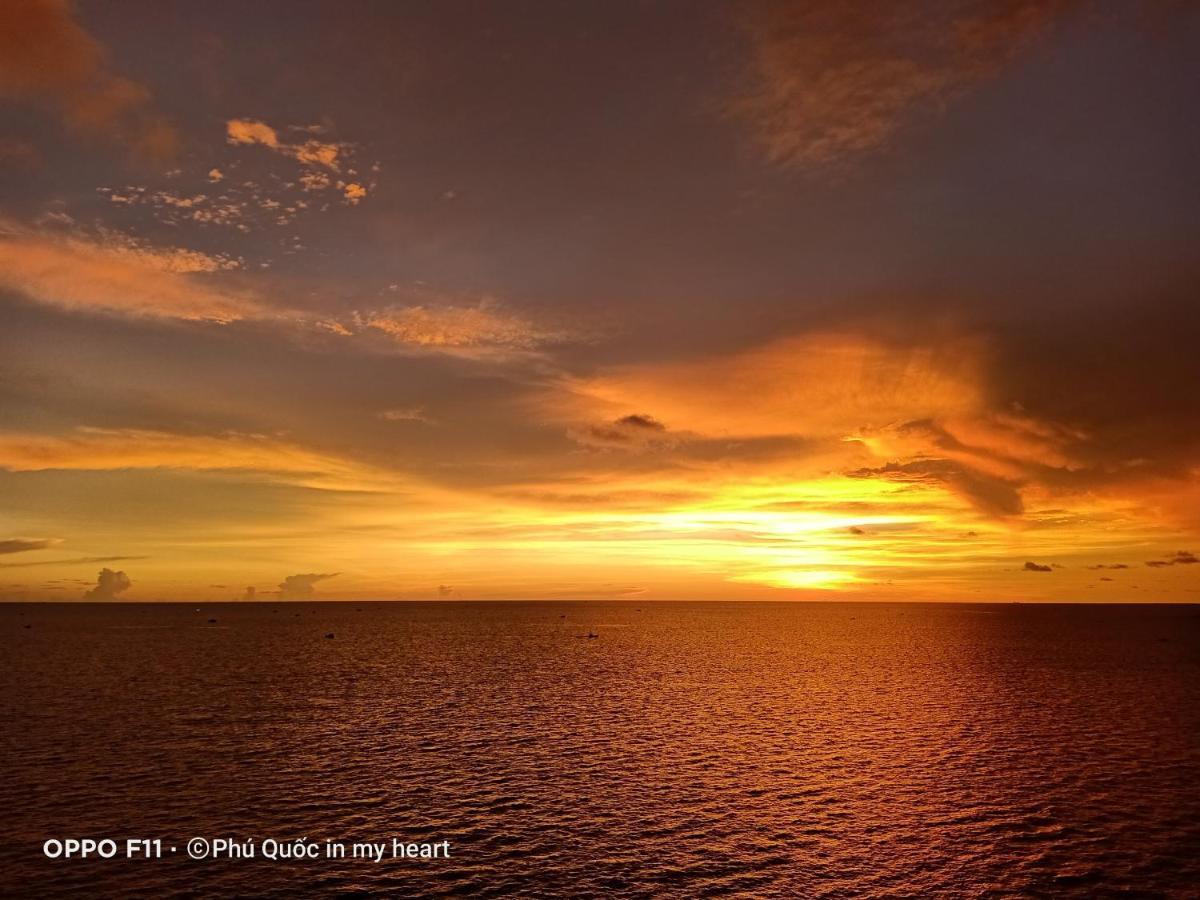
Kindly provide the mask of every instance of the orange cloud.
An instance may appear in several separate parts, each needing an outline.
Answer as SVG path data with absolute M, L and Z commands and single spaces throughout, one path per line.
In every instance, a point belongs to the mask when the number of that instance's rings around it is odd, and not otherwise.
M 200 471 L 239 470 L 272 473 L 287 482 L 315 488 L 358 490 L 381 490 L 396 487 L 400 481 L 395 475 L 345 459 L 317 452 L 269 436 L 234 433 L 215 435 L 189 435 L 141 429 L 109 429 L 81 427 L 62 435 L 6 433 L 0 436 L 0 469 L 19 473 L 50 470 L 183 469 Z
M 564 417 L 593 419 L 642 412 L 671 424 L 672 428 L 712 437 L 757 437 L 773 435 L 820 435 L 838 439 L 864 428 L 927 417 L 963 414 L 977 410 L 982 402 L 983 347 L 967 337 L 908 347 L 850 333 L 829 333 L 788 338 L 728 356 L 674 364 L 630 367 L 567 384 L 568 396 L 548 400 Z
M 1029 507 L 1028 499 L 1070 498 L 1085 490 L 1102 491 L 1115 502 L 1111 473 L 1089 462 L 1094 439 L 1085 429 L 1031 415 L 1006 398 L 994 396 L 998 359 L 986 342 L 969 335 L 942 333 L 920 341 L 887 339 L 863 333 L 840 332 L 791 337 L 733 354 L 680 363 L 622 367 L 587 378 L 564 381 L 539 399 L 539 412 L 565 422 L 569 436 L 586 445 L 653 449 L 663 465 L 698 467 L 720 465 L 748 480 L 787 473 L 788 477 L 816 478 L 820 469 L 854 479 L 877 479 L 901 491 L 924 487 L 948 491 L 987 516 L 1020 517 Z M 670 433 L 620 424 L 655 420 L 671 424 Z
M 75 21 L 67 0 L 11 0 L 5 4 L 0 39 L 0 96 L 39 103 L 56 111 L 70 129 L 81 133 L 97 135 L 126 146 L 136 157 L 161 161 L 175 155 L 179 140 L 174 128 L 152 108 L 150 91 L 142 85 L 112 71 L 105 49 Z
M 234 119 L 227 122 L 227 140 L 233 144 L 260 144 L 271 149 L 278 149 L 280 145 L 277 131 L 261 121 Z
M 266 314 L 266 310 L 250 297 L 216 289 L 194 279 L 196 275 L 236 267 L 237 261 L 227 257 L 217 257 L 179 248 L 155 248 L 107 231 L 98 241 L 74 236 L 62 237 L 28 231 L 0 222 L 0 285 L 39 303 L 70 309 L 90 309 L 117 313 L 224 322 Z
M 340 157 L 347 145 L 310 139 L 297 143 L 288 143 L 280 140 L 277 130 L 260 121 L 245 119 L 231 119 L 226 124 L 228 143 L 238 145 L 260 145 L 280 154 L 288 156 L 305 165 L 320 166 L 335 172 L 340 171 Z
M 566 340 L 568 334 L 544 329 L 521 317 L 504 312 L 494 302 L 485 300 L 473 306 L 453 306 L 433 307 L 421 305 L 394 308 L 358 315 L 358 324 L 380 331 L 398 343 L 418 348 L 468 355 L 480 355 L 532 350 L 544 344 Z

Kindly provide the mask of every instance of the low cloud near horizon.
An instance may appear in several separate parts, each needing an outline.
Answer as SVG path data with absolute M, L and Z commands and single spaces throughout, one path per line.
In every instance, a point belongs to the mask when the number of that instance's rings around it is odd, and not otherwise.
M 117 596 L 132 587 L 132 582 L 124 571 L 115 571 L 106 567 L 99 572 L 95 586 L 83 594 L 83 600 L 106 601 L 116 600 Z
M 297 574 L 288 576 L 278 585 L 279 591 L 279 599 L 284 600 L 305 600 L 313 598 L 315 594 L 315 586 L 318 582 L 333 578 L 339 573 L 321 573 Z

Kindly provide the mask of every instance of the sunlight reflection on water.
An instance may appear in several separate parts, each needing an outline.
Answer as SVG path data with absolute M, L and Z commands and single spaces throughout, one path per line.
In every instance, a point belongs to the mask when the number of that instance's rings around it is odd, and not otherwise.
M 293 896 L 301 886 L 336 891 L 376 890 L 394 895 L 451 894 L 873 896 L 1042 892 L 1087 895 L 1108 889 L 1187 894 L 1200 882 L 1200 616 L 1190 607 L 1084 607 L 827 604 L 641 604 L 622 603 L 226 604 L 204 606 L 4 606 L 6 763 L 0 836 L 6 880 L 38 895 L 69 889 L 110 894 L 206 892 Z M 193 836 L 452 842 L 450 861 L 121 861 L 52 862 L 41 858 L 41 841 L 50 836 L 162 837 L 182 842 Z

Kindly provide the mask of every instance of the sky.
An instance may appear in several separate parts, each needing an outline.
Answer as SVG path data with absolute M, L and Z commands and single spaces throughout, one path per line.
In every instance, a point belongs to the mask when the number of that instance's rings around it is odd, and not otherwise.
M 1066 0 L 726 2 L 228 2 L 8 0 L 0 12 L 0 600 L 606 599 L 1194 602 L 1200 599 L 1200 115 L 1200 13 L 1195 3 Z

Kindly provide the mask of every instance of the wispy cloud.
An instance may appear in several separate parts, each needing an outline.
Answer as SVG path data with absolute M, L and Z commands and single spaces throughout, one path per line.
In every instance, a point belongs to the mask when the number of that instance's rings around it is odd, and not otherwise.
M 998 71 L 1067 11 L 1081 5 L 1081 0 L 1000 0 L 982 5 L 943 0 L 916 6 L 881 0 L 847 3 L 836 0 L 762 0 L 738 7 L 749 39 L 750 56 L 742 92 L 725 107 L 731 116 L 748 124 L 765 157 L 771 162 L 800 170 L 840 164 L 882 149 L 918 114 L 932 112 Z
M 143 468 L 185 469 L 201 471 L 238 470 L 272 473 L 280 480 L 316 488 L 359 490 L 384 490 L 400 486 L 400 477 L 379 469 L 301 447 L 278 438 L 249 434 L 191 435 L 135 429 L 106 429 L 82 427 L 61 435 L 7 433 L 0 436 L 0 469 L 17 472 L 56 470 L 90 471 Z
M 99 556 L 46 560 L 32 562 L 12 563 L 0 564 L 0 568 L 24 568 L 54 566 L 91 565 L 90 564 L 147 559 L 149 557 L 137 555 L 133 556 L 125 555 L 119 556 Z
M 266 315 L 266 310 L 249 296 L 213 287 L 191 276 L 238 267 L 239 261 L 229 256 L 217 256 L 175 247 L 155 247 L 107 230 L 96 236 L 62 235 L 22 228 L 11 223 L 0 222 L 0 286 L 40 303 L 74 310 L 87 309 L 135 315 L 229 322 L 249 316 Z
M 572 337 L 566 332 L 545 328 L 529 319 L 505 310 L 495 301 L 484 300 L 472 305 L 418 305 L 389 307 L 379 311 L 359 313 L 355 320 L 359 326 L 376 330 L 386 335 L 398 344 L 420 349 L 472 356 L 501 354 L 519 351 L 531 351 L 548 344 L 567 341 Z
M 12 554 L 44 549 L 53 546 L 56 542 L 52 539 L 27 539 L 15 538 L 13 539 L 0 540 L 0 555 Z
M 406 407 L 384 410 L 377 414 L 377 417 L 385 421 L 398 422 L 413 422 L 429 424 L 431 421 L 426 415 L 422 407 Z

